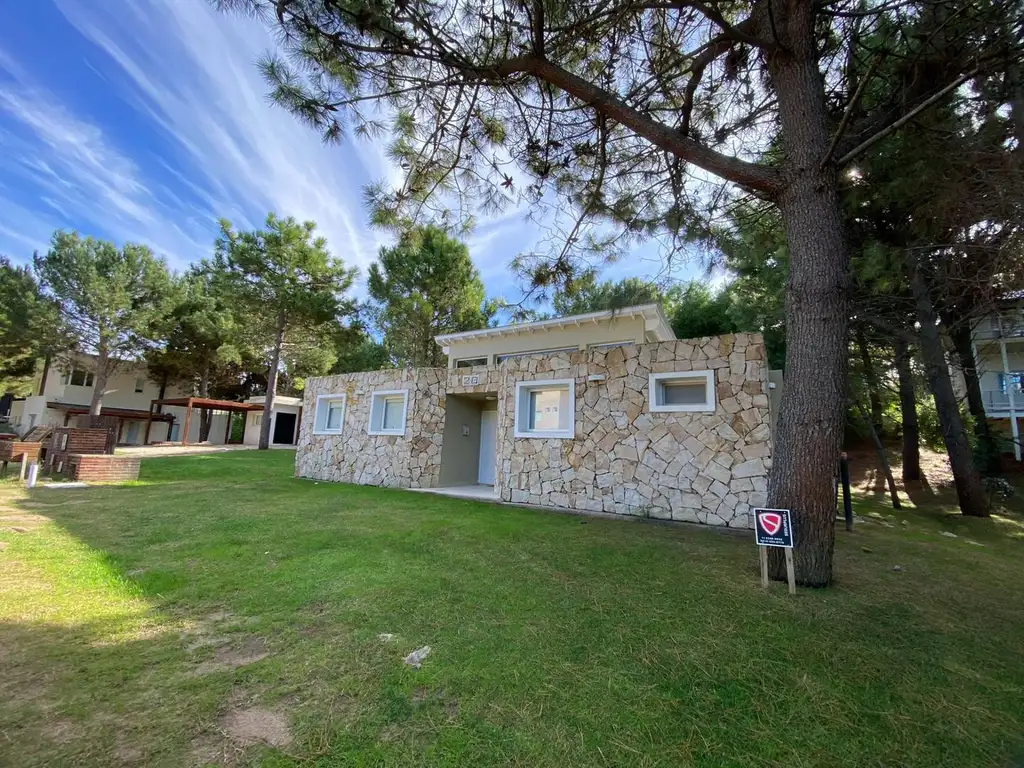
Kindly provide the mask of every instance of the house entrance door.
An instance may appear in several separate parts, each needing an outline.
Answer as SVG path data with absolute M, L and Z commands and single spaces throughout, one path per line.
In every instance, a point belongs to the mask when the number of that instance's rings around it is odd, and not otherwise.
M 495 485 L 496 443 L 497 411 L 481 411 L 480 445 L 479 456 L 478 480 L 480 484 Z

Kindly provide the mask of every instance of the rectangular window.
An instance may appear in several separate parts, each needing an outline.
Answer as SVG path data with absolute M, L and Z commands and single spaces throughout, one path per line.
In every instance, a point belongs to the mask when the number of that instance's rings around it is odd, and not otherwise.
M 575 385 L 574 380 L 542 380 L 517 383 L 516 388 L 514 436 L 518 438 L 553 438 L 570 439 L 574 437 Z
M 64 373 L 61 379 L 63 385 L 91 387 L 94 382 L 94 373 L 77 368 Z
M 619 341 L 600 343 L 588 344 L 587 347 L 590 350 L 605 350 L 620 346 L 627 346 L 636 344 L 633 340 L 625 340 L 623 341 Z
M 256 414 L 254 420 L 254 425 L 258 427 L 261 423 L 262 418 L 262 414 Z
M 649 386 L 650 412 L 714 412 L 716 408 L 714 371 L 697 371 L 649 374 Z
M 1007 394 L 1011 389 L 1015 394 L 1024 391 L 1024 372 L 1012 372 L 1007 374 L 1002 373 L 998 374 L 999 388 L 1003 394 Z
M 138 377 L 135 381 L 135 387 L 134 389 L 135 393 L 143 393 L 145 388 L 145 377 Z
M 346 403 L 346 397 L 344 393 L 317 396 L 316 407 L 314 418 L 314 434 L 338 434 L 342 432 Z
M 531 355 L 554 354 L 562 352 L 579 352 L 579 347 L 574 346 L 570 347 L 527 351 L 497 355 L 495 359 L 498 364 L 506 360 Z
M 461 359 L 455 361 L 455 368 L 466 368 L 478 366 L 485 366 L 488 364 L 486 356 L 481 358 Z
M 368 435 L 403 435 L 405 431 L 408 397 L 408 390 L 393 390 L 391 391 L 381 391 L 373 393 L 371 398 L 370 421 L 368 429 Z

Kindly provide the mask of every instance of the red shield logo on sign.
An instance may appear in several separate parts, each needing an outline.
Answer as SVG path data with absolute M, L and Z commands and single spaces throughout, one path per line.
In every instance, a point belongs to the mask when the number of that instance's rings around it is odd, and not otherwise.
M 758 515 L 761 526 L 767 534 L 774 535 L 778 533 L 782 526 L 783 518 L 780 514 L 773 512 L 765 512 Z

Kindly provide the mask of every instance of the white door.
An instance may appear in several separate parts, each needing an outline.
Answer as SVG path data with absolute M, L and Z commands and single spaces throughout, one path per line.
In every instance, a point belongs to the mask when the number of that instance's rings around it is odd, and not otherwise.
M 480 445 L 479 456 L 478 483 L 494 486 L 495 480 L 497 411 L 481 411 Z

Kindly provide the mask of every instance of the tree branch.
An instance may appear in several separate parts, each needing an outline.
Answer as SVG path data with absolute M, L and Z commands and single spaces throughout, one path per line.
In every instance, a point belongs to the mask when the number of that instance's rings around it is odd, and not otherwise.
M 846 108 L 828 149 L 819 166 L 819 171 L 827 165 L 834 153 L 848 126 L 854 111 L 875 71 L 884 58 L 884 54 L 878 54 L 868 68 Z
M 495 75 L 503 77 L 519 72 L 527 73 L 553 85 L 597 110 L 603 115 L 627 127 L 656 146 L 715 175 L 746 188 L 771 195 L 781 190 L 781 180 L 777 172 L 771 168 L 719 153 L 691 139 L 678 130 L 657 122 L 628 105 L 617 96 L 544 59 L 529 54 L 502 62 L 494 68 Z
M 848 152 L 838 160 L 837 165 L 840 167 L 844 166 L 866 150 L 912 120 L 916 116 L 965 83 L 979 74 L 980 70 L 976 68 L 952 81 L 930 97 L 921 102 L 903 116 L 877 132 Z

